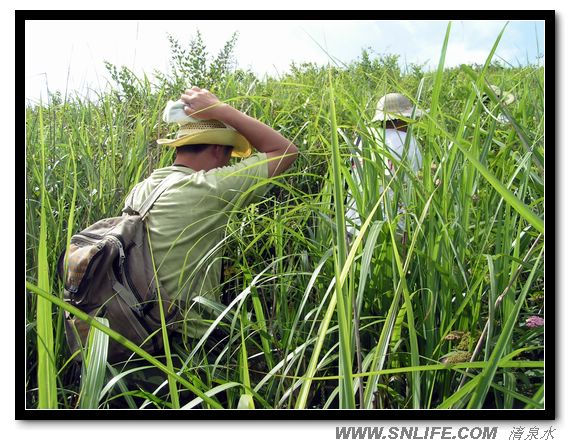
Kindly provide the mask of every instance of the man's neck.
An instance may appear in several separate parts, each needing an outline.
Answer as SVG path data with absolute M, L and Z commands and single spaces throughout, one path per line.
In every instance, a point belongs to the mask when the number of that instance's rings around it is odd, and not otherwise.
M 407 124 L 401 121 L 397 120 L 387 125 L 387 128 L 392 129 L 403 132 L 407 132 Z
M 199 154 L 194 155 L 178 155 L 174 161 L 173 165 L 185 166 L 195 171 L 208 171 L 216 167 L 211 165 L 212 164 L 209 158 L 205 158 Z

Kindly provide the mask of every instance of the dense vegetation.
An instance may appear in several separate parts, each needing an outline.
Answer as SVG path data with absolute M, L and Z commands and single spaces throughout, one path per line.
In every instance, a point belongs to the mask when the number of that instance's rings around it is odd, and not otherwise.
M 544 98 L 544 70 L 540 65 L 514 67 L 492 62 L 493 48 L 485 65 L 443 69 L 447 38 L 443 42 L 439 69 L 428 73 L 417 64 L 400 68 L 398 57 L 363 51 L 361 57 L 348 65 L 294 65 L 279 78 L 258 78 L 251 72 L 234 68 L 235 35 L 216 57 L 210 58 L 199 33 L 186 48 L 171 36 L 172 62 L 170 71 L 139 77 L 126 68 L 105 64 L 115 84 L 90 100 L 78 95 L 50 94 L 48 102 L 27 104 L 26 112 L 26 374 L 27 408 L 170 408 L 174 407 L 333 408 L 542 408 L 544 375 L 542 318 L 544 311 Z M 207 88 L 232 105 L 282 132 L 299 146 L 300 156 L 289 173 L 274 180 L 265 200 L 246 209 L 229 224 L 225 249 L 223 302 L 203 304 L 223 316 L 218 325 L 229 335 L 215 353 L 208 353 L 202 341 L 194 347 L 172 344 L 173 362 L 141 353 L 127 365 L 109 365 L 96 354 L 108 336 L 96 331 L 88 361 L 79 372 L 66 345 L 63 330 L 62 286 L 56 275 L 56 262 L 72 234 L 101 218 L 119 215 L 128 191 L 155 168 L 170 165 L 173 151 L 158 147 L 154 141 L 174 131 L 160 120 L 163 106 L 191 84 Z M 411 127 L 423 150 L 423 169 L 416 175 L 402 162 L 394 180 L 384 173 L 385 148 L 372 141 L 369 125 L 378 98 L 391 90 L 404 93 L 429 113 Z M 345 204 L 348 190 L 354 194 L 363 225 L 356 240 L 346 236 Z M 357 136 L 362 137 L 365 149 L 363 168 L 354 168 L 365 183 L 361 191 L 355 185 L 350 161 Z M 491 83 L 517 96 L 508 107 L 490 91 Z M 379 188 L 391 188 L 395 195 L 389 200 Z M 134 380 L 147 371 L 145 382 Z M 398 211 L 398 201 L 406 206 L 405 212 Z

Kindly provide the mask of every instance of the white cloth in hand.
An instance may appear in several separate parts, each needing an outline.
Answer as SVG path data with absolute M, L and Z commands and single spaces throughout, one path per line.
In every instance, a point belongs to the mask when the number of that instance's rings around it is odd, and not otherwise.
M 168 101 L 163 113 L 163 121 L 167 123 L 177 123 L 181 125 L 198 122 L 198 120 L 189 116 L 185 113 L 184 108 L 187 105 L 181 100 L 176 101 Z

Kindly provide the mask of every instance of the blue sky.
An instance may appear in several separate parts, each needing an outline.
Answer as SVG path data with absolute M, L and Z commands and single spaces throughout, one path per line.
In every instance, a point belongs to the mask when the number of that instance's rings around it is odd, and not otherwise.
M 259 75 L 268 74 L 277 75 L 286 71 L 291 62 L 309 61 L 325 64 L 332 58 L 344 62 L 355 60 L 365 47 L 378 54 L 398 54 L 402 63 L 426 63 L 429 68 L 437 65 L 448 21 L 409 21 L 405 20 L 385 21 L 325 21 L 139 21 L 26 21 L 25 62 L 26 98 L 33 100 L 46 97 L 46 80 L 50 90 L 65 90 L 67 84 L 68 88 L 84 94 L 88 88 L 100 89 L 104 87 L 108 78 L 103 63 L 104 59 L 116 65 L 125 65 L 138 73 L 150 73 L 155 69 L 166 70 L 168 66 L 169 48 L 167 34 L 171 34 L 182 43 L 187 43 L 199 28 L 210 54 L 216 53 L 236 30 L 240 33 L 235 52 L 240 67 L 249 67 Z M 483 63 L 505 23 L 505 20 L 453 21 L 446 61 L 448 66 L 464 63 Z M 544 53 L 544 23 L 539 21 L 510 21 L 497 50 L 496 57 L 517 65 L 537 62 L 537 57 Z

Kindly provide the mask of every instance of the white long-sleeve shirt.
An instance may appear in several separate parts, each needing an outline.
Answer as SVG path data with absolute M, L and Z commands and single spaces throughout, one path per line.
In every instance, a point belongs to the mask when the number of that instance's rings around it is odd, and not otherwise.
M 408 133 L 392 129 L 378 129 L 373 132 L 375 141 L 380 148 L 384 148 L 386 152 L 396 160 L 402 161 L 406 160 L 408 166 L 415 174 L 422 168 L 422 157 L 418 143 L 412 135 L 408 142 L 407 153 L 404 159 L 403 159 Z M 354 236 L 361 226 L 362 221 L 356 209 L 356 203 L 353 197 L 349 190 L 347 204 L 348 208 L 346 214 L 346 219 L 348 222 L 347 231 L 350 235 Z M 385 157 L 385 175 L 390 176 L 397 168 L 388 157 Z M 353 168 L 352 176 L 358 189 L 362 191 L 362 185 L 359 174 Z M 362 165 L 362 142 L 359 140 L 356 145 L 358 154 L 358 159 Z M 389 201 L 393 193 L 389 188 L 386 196 Z M 402 179 L 407 179 L 404 172 Z M 380 193 L 384 190 L 380 185 Z M 350 222 L 354 223 L 354 227 L 351 223 Z

